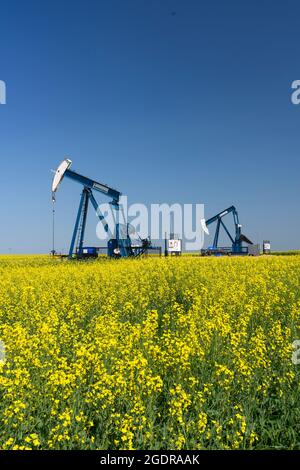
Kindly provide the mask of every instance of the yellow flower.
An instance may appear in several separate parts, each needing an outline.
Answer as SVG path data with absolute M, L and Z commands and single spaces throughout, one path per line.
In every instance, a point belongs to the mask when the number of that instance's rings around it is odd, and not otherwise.
M 270 446 L 292 448 L 296 446 L 293 436 L 296 426 L 294 408 L 298 394 L 298 369 L 292 362 L 292 343 L 300 334 L 300 302 L 299 298 L 300 256 L 202 258 L 197 255 L 172 258 L 152 257 L 112 262 L 104 258 L 88 263 L 64 262 L 43 256 L 0 256 L 0 337 L 6 348 L 5 364 L 0 358 L 0 420 L 2 424 L 0 449 L 144 449 L 256 449 Z

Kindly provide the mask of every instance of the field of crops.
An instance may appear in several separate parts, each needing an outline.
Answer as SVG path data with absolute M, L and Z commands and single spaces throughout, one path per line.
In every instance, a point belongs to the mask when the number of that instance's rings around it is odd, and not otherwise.
M 292 342 L 300 337 L 300 256 L 216 259 L 193 257 L 87 262 L 63 262 L 45 257 L 1 256 L 0 261 L 0 339 L 5 345 L 5 360 L 0 361 L 0 449 L 242 449 L 265 448 L 300 448 L 300 367 L 292 363 Z

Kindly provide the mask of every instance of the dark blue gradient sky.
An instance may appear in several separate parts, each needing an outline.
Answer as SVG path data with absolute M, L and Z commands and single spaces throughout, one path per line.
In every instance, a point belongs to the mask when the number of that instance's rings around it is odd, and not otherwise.
M 274 249 L 300 249 L 299 191 L 300 165 L 300 106 L 291 104 L 291 82 L 300 78 L 300 3 L 296 1 L 194 1 L 190 0 L 30 1 L 0 2 L 0 79 L 7 83 L 7 105 L 0 105 L 0 195 L 1 199 L 0 252 L 48 252 L 51 248 L 51 170 L 66 156 L 72 157 L 74 169 L 117 188 L 128 196 L 130 202 L 205 203 L 205 216 L 211 216 L 233 203 L 238 207 L 244 232 L 255 241 L 270 239 Z M 57 197 L 57 250 L 68 248 L 81 187 L 65 180 Z M 95 243 L 95 216 L 91 216 L 88 242 Z

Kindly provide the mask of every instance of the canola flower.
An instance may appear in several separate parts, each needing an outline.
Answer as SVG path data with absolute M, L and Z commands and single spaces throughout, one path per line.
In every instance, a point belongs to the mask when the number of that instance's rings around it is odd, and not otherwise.
M 92 262 L 62 262 L 41 256 L 0 256 L 0 343 L 3 349 L 0 364 L 0 449 L 224 449 L 299 448 L 300 414 L 300 367 L 292 363 L 292 342 L 300 337 L 300 256 L 219 259 L 194 257 L 170 258 L 150 258 L 112 261 L 103 259 Z

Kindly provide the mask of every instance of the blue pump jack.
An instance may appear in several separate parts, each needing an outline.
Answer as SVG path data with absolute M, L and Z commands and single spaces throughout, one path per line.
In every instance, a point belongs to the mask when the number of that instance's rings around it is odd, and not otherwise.
M 228 208 L 212 217 L 205 222 L 207 227 L 216 221 L 216 228 L 213 243 L 213 245 L 201 251 L 202 255 L 221 254 L 232 254 L 239 255 L 248 254 L 248 248 L 243 246 L 242 242 L 244 242 L 250 245 L 254 244 L 245 236 L 241 232 L 241 226 L 239 222 L 239 217 L 236 209 L 233 205 Z M 222 227 L 233 245 L 230 247 L 219 247 L 219 236 L 221 227 Z M 232 212 L 235 232 L 232 236 L 228 229 L 223 220 L 224 217 Z
M 68 159 L 64 159 L 55 172 L 52 185 L 52 199 L 55 203 L 55 194 L 63 178 L 66 177 L 81 184 L 83 187 L 69 251 L 68 258 L 71 259 L 75 256 L 80 259 L 84 257 L 84 251 L 86 251 L 83 246 L 87 217 L 89 201 L 94 208 L 99 219 L 102 223 L 105 231 L 111 237 L 108 243 L 108 255 L 111 257 L 121 257 L 138 256 L 145 252 L 151 245 L 150 239 L 143 239 L 140 246 L 133 246 L 128 231 L 128 225 L 127 223 L 125 235 L 119 220 L 119 212 L 121 208 L 119 202 L 121 193 L 105 184 L 100 183 L 92 179 L 86 177 L 70 169 L 72 161 Z M 115 222 L 115 237 L 110 231 L 104 216 L 101 212 L 93 193 L 93 190 L 103 194 L 111 199 L 110 203 L 117 216 Z M 96 248 L 88 248 L 95 252 Z M 77 240 L 76 250 L 74 252 L 75 246 Z

